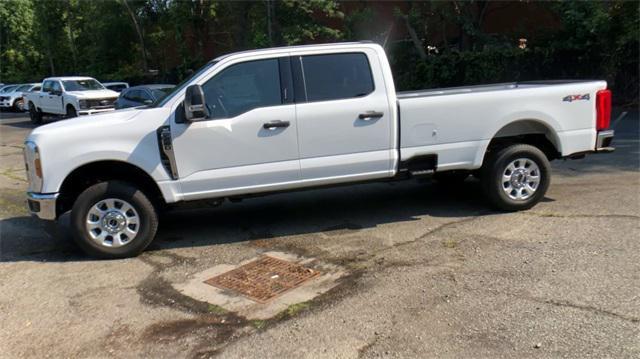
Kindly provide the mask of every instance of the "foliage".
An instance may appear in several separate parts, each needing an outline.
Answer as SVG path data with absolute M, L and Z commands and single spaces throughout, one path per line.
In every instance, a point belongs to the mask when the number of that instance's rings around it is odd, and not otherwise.
M 624 0 L 577 2 L 523 2 L 524 6 L 535 6 L 553 14 L 562 26 L 554 29 L 539 28 L 526 36 L 535 38 L 525 50 L 516 47 L 519 33 L 490 34 L 485 31 L 490 6 L 505 7 L 509 2 L 495 3 L 480 0 L 420 1 L 398 1 L 389 3 L 395 10 L 387 14 L 375 9 L 380 3 L 346 2 L 335 0 L 276 0 L 242 1 L 188 0 L 0 0 L 0 82 L 36 81 L 50 75 L 85 74 L 104 80 L 126 80 L 133 83 L 156 82 L 177 82 L 205 62 L 222 53 L 252 48 L 348 40 L 370 39 L 385 45 L 401 90 L 505 81 L 563 78 L 606 78 L 614 89 L 615 99 L 630 102 L 638 101 L 639 22 L 638 3 Z

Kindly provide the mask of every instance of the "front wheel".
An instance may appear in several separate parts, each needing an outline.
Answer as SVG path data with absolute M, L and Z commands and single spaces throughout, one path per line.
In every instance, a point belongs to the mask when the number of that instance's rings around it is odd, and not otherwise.
M 42 113 L 37 110 L 34 104 L 30 102 L 29 105 L 29 109 L 30 119 L 33 125 L 40 125 L 42 122 Z
M 152 203 L 144 193 L 130 184 L 118 181 L 107 181 L 91 186 L 81 193 L 74 204 L 71 213 L 71 225 L 74 237 L 79 246 L 90 255 L 101 258 L 123 258 L 135 256 L 142 252 L 151 242 L 156 234 L 158 223 L 157 213 Z
M 68 119 L 77 117 L 77 112 L 73 106 L 67 106 L 66 113 L 65 119 L 66 118 Z
M 507 211 L 513 211 L 529 209 L 538 203 L 544 196 L 550 184 L 550 164 L 544 153 L 534 146 L 522 144 L 507 146 L 488 157 L 481 171 L 481 182 L 485 196 L 496 209 Z

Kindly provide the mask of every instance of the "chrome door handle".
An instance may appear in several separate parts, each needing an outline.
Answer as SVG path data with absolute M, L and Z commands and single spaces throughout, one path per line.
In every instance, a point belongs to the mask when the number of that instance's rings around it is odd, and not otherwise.
M 290 122 L 288 121 L 281 121 L 277 120 L 279 121 L 271 121 L 263 124 L 263 128 L 272 131 L 277 129 L 278 128 L 285 128 L 290 126 Z
M 380 112 L 372 111 L 367 111 L 367 112 L 359 114 L 359 119 L 363 120 L 367 120 L 367 121 L 375 118 L 379 118 L 383 117 L 384 113 Z

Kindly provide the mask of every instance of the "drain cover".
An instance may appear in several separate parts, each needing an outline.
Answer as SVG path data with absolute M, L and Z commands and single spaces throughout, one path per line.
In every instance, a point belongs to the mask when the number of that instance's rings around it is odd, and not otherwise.
M 256 260 L 241 266 L 235 269 L 206 280 L 204 283 L 223 289 L 228 289 L 239 293 L 257 302 L 264 303 L 282 293 L 288 290 L 296 287 L 319 274 L 319 272 L 294 263 L 268 256 L 262 256 Z

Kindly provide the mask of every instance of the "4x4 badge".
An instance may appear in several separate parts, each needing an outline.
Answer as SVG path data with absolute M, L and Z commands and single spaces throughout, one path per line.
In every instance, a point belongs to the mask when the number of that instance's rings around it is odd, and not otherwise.
M 564 102 L 572 102 L 578 100 L 590 100 L 590 96 L 589 94 L 586 94 L 582 95 L 570 95 L 566 96 L 561 100 Z

